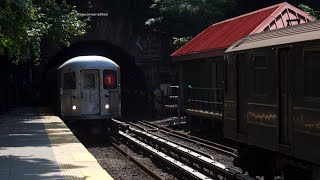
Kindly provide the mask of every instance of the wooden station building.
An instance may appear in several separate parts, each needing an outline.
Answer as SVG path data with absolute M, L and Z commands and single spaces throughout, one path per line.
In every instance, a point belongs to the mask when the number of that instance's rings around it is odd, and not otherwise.
M 236 17 L 214 24 L 203 31 L 186 44 L 172 54 L 172 61 L 178 64 L 179 70 L 179 99 L 180 105 L 178 111 L 186 114 L 192 125 L 199 124 L 202 132 L 216 127 L 221 130 L 222 122 L 223 100 L 224 74 L 223 72 L 224 62 L 224 52 L 232 45 L 239 40 L 249 35 L 262 32 L 308 22 L 314 19 L 298 8 L 293 6 L 288 3 L 284 2 Z

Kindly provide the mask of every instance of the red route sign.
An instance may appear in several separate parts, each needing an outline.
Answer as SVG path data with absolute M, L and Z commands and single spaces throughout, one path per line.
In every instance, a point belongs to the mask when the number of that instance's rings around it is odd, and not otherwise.
M 116 80 L 114 75 L 112 74 L 106 74 L 104 77 L 104 83 L 107 87 L 111 87 L 115 86 Z

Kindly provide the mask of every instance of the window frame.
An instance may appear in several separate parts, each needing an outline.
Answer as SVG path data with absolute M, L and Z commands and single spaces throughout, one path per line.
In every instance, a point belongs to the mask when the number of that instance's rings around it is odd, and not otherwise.
M 257 88 L 256 87 L 257 83 L 256 82 L 257 78 L 256 71 L 259 70 L 264 70 L 262 71 L 266 74 L 265 76 L 272 79 L 272 77 L 268 77 L 271 75 L 270 64 L 268 58 L 268 56 L 264 53 L 254 53 L 252 57 L 252 74 L 253 72 L 252 90 L 254 97 L 265 97 L 271 95 L 273 90 L 273 86 L 272 82 L 270 82 L 271 88 L 262 88 L 265 90 L 262 92 L 257 92 Z M 256 67 L 256 57 L 263 57 L 264 59 L 264 63 L 265 65 L 263 67 L 261 66 Z
M 313 47 L 307 47 L 303 49 L 303 54 L 302 58 L 303 66 L 303 75 L 304 87 L 303 96 L 304 96 L 306 100 L 311 101 L 316 101 L 320 102 L 320 96 L 318 96 L 316 97 L 308 94 L 308 86 L 307 84 L 310 79 L 306 79 L 308 78 L 307 74 L 307 70 L 311 68 L 306 66 L 308 66 L 307 59 L 307 55 L 305 54 L 312 52 L 318 52 L 320 55 L 320 48 L 319 46 L 315 46 Z

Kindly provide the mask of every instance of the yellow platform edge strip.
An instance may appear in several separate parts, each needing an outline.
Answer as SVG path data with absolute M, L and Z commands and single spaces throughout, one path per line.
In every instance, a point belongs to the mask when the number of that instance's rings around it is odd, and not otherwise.
M 60 165 L 60 169 L 62 174 L 66 180 L 72 180 L 76 179 L 87 180 L 113 180 L 113 178 L 102 168 L 94 157 L 80 142 L 60 118 L 56 116 L 41 116 L 44 125 L 48 135 L 52 148 L 54 154 L 58 164 Z

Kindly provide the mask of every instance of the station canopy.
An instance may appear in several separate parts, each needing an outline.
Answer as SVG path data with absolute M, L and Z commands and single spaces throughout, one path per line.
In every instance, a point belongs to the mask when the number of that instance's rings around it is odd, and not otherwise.
M 186 44 L 176 51 L 171 56 L 174 61 L 200 59 L 219 56 L 223 56 L 226 49 L 239 40 L 251 34 L 272 30 L 303 23 L 314 20 L 315 19 L 301 10 L 285 2 L 268 7 L 223 21 L 212 25 L 203 31 Z

